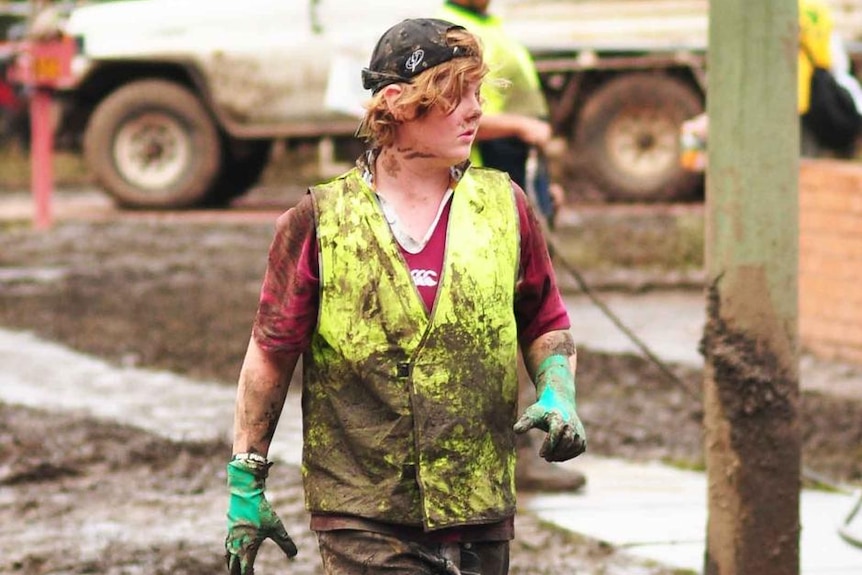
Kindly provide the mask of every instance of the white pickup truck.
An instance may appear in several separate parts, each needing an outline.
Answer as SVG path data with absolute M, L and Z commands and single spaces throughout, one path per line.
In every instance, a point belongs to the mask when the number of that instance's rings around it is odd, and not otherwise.
M 389 24 L 417 12 L 419 3 L 390 0 L 369 3 L 316 1 L 254 0 L 132 0 L 87 4 L 70 10 L 62 31 L 75 39 L 79 50 L 72 63 L 74 81 L 56 93 L 62 109 L 60 132 L 73 136 L 56 140 L 81 143 L 86 163 L 104 189 L 122 206 L 136 208 L 177 208 L 222 203 L 244 192 L 259 176 L 268 161 L 273 141 L 280 139 L 349 136 L 358 124 L 353 116 L 328 109 L 324 100 L 331 65 L 337 53 L 354 54 L 358 58 L 370 53 L 375 40 Z
M 136 208 L 177 208 L 222 203 L 244 192 L 261 175 L 275 140 L 352 138 L 358 119 L 333 101 L 351 101 L 353 91 L 361 91 L 360 70 L 381 32 L 404 17 L 436 15 L 443 0 L 122 0 L 80 3 L 67 14 L 62 30 L 77 41 L 78 53 L 73 63 L 74 82 L 57 93 L 63 109 L 59 141 L 81 143 L 90 169 L 120 205 Z M 678 130 L 682 122 L 702 111 L 706 88 L 705 60 L 709 0 L 495 0 L 492 7 L 535 56 L 550 107 L 555 131 L 569 143 L 561 174 L 588 180 L 607 200 L 652 201 L 696 199 L 702 188 L 702 176 L 679 168 Z

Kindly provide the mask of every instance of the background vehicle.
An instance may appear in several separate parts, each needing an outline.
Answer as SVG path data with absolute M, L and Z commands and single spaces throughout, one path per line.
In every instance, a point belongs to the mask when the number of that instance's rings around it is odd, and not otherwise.
M 22 87 L 15 85 L 7 79 L 7 70 L 11 65 L 15 56 L 15 45 L 12 40 L 23 33 L 28 7 L 23 3 L 8 4 L 0 2 L 0 146 L 13 142 L 24 147 L 29 143 L 29 126 L 27 126 L 25 109 L 26 103 L 22 96 Z
M 702 187 L 702 176 L 679 169 L 679 125 L 703 110 L 706 86 L 705 59 L 708 29 L 708 0 L 596 0 L 534 3 L 526 1 L 512 2 L 507 9 L 511 32 L 522 40 L 534 54 L 551 107 L 556 132 L 566 137 L 570 146 L 563 172 L 573 177 L 581 173 L 605 200 L 646 201 L 686 200 L 698 197 Z
M 336 51 L 369 55 L 384 23 L 412 14 L 411 3 L 388 0 L 367 6 L 346 2 L 285 2 L 281 0 L 132 0 L 101 3 L 89 2 L 70 10 L 62 26 L 63 32 L 75 39 L 79 51 L 73 62 L 74 81 L 56 92 L 62 116 L 56 141 L 81 147 L 90 171 L 120 205 L 135 208 L 176 208 L 223 203 L 245 191 L 259 176 L 268 161 L 273 142 L 278 139 L 318 139 L 325 136 L 347 137 L 355 131 L 356 121 L 352 116 L 327 109 L 324 100 L 330 66 Z
M 175 208 L 224 203 L 244 192 L 261 175 L 275 140 L 351 142 L 358 121 L 348 107 L 333 106 L 332 96 L 348 101 L 361 91 L 359 73 L 382 30 L 403 17 L 435 15 L 442 0 L 378 0 L 360 3 L 343 0 L 125 0 L 112 2 L 90 2 L 70 9 L 63 30 L 76 39 L 80 51 L 74 62 L 75 82 L 57 94 L 63 111 L 57 141 L 81 146 L 92 173 L 120 205 L 135 208 Z M 679 168 L 679 125 L 703 110 L 706 90 L 705 60 L 709 0 L 495 0 L 494 9 L 534 54 L 551 107 L 555 132 L 569 143 L 559 171 L 564 184 L 583 180 L 606 200 L 647 202 L 696 199 L 702 190 L 702 176 Z M 845 26 L 847 40 L 858 41 L 862 10 L 854 0 L 836 0 L 836 22 Z

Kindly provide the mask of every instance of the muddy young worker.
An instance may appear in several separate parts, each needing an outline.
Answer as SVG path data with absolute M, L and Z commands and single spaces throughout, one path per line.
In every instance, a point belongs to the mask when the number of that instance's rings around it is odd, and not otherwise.
M 471 167 L 468 160 L 481 115 L 480 87 L 487 72 L 478 39 L 461 27 L 436 19 L 403 20 L 382 35 L 361 78 L 372 94 L 358 132 L 370 145 L 351 171 L 318 186 L 278 219 L 251 337 L 238 382 L 233 456 L 228 464 L 227 563 L 231 574 L 251 574 L 260 543 L 269 537 L 290 557 L 298 551 L 265 495 L 265 482 L 272 465 L 267 456 L 297 361 L 302 356 L 303 475 L 305 500 L 326 574 L 507 574 L 510 540 L 514 537 L 515 491 L 515 435 L 537 427 L 546 433 L 540 455 L 549 462 L 572 459 L 586 450 L 586 435 L 576 411 L 575 384 L 576 355 L 569 322 L 539 224 L 522 189 L 500 170 Z M 519 415 L 517 365 L 519 345 L 539 399 Z

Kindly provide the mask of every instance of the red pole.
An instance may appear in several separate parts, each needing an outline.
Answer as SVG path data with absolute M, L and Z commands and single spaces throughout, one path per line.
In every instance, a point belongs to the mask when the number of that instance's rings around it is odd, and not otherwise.
M 51 114 L 52 108 L 51 90 L 35 86 L 30 102 L 31 130 L 31 183 L 35 206 L 34 224 L 37 229 L 44 230 L 49 228 L 52 222 L 51 211 L 51 200 L 53 181 L 53 131 Z

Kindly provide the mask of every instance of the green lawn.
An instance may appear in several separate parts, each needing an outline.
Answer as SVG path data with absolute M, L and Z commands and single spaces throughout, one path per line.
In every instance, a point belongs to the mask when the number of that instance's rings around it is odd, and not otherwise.
M 5 146 L 0 148 L 0 191 L 18 190 L 29 187 L 31 168 L 30 159 L 27 153 L 16 146 Z M 56 186 L 72 186 L 87 183 L 91 180 L 90 176 L 79 154 L 68 152 L 58 152 L 54 154 L 53 162 L 54 180 Z

